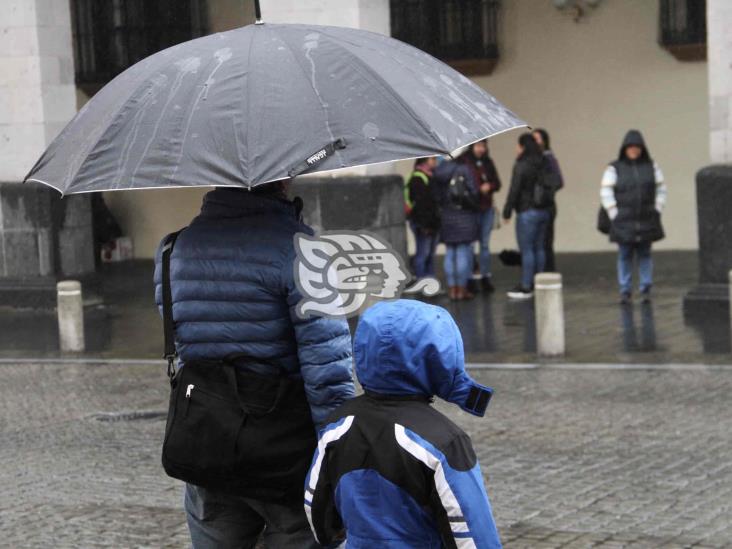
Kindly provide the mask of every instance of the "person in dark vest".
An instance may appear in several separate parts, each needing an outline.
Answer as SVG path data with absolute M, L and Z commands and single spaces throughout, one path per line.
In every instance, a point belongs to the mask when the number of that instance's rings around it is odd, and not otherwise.
M 353 396 L 351 337 L 347 321 L 320 317 L 300 318 L 295 309 L 302 296 L 294 280 L 294 234 L 300 232 L 312 235 L 312 230 L 301 221 L 302 202 L 287 200 L 287 182 L 275 182 L 250 189 L 217 188 L 205 195 L 201 212 L 178 236 L 170 259 L 170 276 L 177 351 L 183 370 L 187 361 L 216 360 L 243 354 L 251 359 L 236 365 L 247 372 L 264 376 L 284 376 L 303 382 L 306 401 L 301 409 L 303 424 L 312 429 L 312 446 L 306 427 L 302 439 L 281 442 L 299 446 L 307 464 L 311 458 L 317 429 L 335 408 Z M 184 506 L 194 549 L 253 548 L 262 533 L 267 547 L 299 549 L 317 547 L 303 510 L 299 490 L 295 490 L 296 498 L 286 500 L 235 494 L 186 484 Z M 156 303 L 162 304 L 162 244 L 156 255 L 155 284 Z M 302 486 L 306 475 L 303 469 L 302 478 L 293 479 L 294 486 Z M 251 476 L 256 479 L 257 471 L 251 471 Z
M 558 176 L 559 186 L 556 190 L 560 190 L 564 185 L 562 174 L 557 158 L 551 148 L 549 135 L 547 131 L 541 127 L 532 132 L 533 137 L 543 152 L 544 156 L 549 163 L 550 169 Z M 552 272 L 556 272 L 556 264 L 554 250 L 554 229 L 557 212 L 556 201 L 553 200 L 550 209 L 550 219 L 547 227 L 545 243 L 545 271 Z
M 490 248 L 490 236 L 495 223 L 494 194 L 500 190 L 501 182 L 495 165 L 489 154 L 487 140 L 482 140 L 470 146 L 468 150 L 458 157 L 457 161 L 462 163 L 469 167 L 473 174 L 473 181 L 479 195 L 478 232 L 480 248 L 479 257 L 479 270 L 481 289 L 487 293 L 491 293 L 495 290 L 492 279 Z
M 644 302 L 650 302 L 653 279 L 653 266 L 651 254 L 652 243 L 665 237 L 661 221 L 661 213 L 666 203 L 667 191 L 663 175 L 658 165 L 652 160 L 641 133 L 637 130 L 629 130 L 623 140 L 617 160 L 608 165 L 602 177 L 601 190 L 601 202 L 611 221 L 609 237 L 619 248 L 617 271 L 622 303 L 631 303 L 634 259 L 637 258 L 640 282 L 640 294 Z
M 530 299 L 533 295 L 533 282 L 535 274 L 543 272 L 545 268 L 545 241 L 547 228 L 550 218 L 550 209 L 545 205 L 540 205 L 535 202 L 535 187 L 541 183 L 541 177 L 547 161 L 531 133 L 525 132 L 518 139 L 518 155 L 514 166 L 510 188 L 503 212 L 503 219 L 509 221 L 514 210 L 517 214 L 516 234 L 521 256 L 522 274 L 520 283 L 507 294 L 510 299 Z
M 435 270 L 433 262 L 435 250 L 439 239 L 440 218 L 438 206 L 435 194 L 434 182 L 431 186 L 432 172 L 438 161 L 435 157 L 417 159 L 415 163 L 414 170 L 407 181 L 404 189 L 405 207 L 410 227 L 414 234 L 416 249 L 413 264 L 414 273 L 416 278 L 435 277 Z

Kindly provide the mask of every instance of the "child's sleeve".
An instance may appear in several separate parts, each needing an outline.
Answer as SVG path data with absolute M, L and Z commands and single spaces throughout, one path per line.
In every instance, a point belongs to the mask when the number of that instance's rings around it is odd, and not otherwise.
M 501 544 L 479 466 L 469 438 L 465 435 L 456 440 L 449 448 L 449 457 L 417 434 L 397 424 L 395 435 L 400 446 L 434 472 L 434 489 L 430 504 L 437 521 L 443 540 L 447 548 L 461 548 L 500 549 Z
M 328 472 L 327 450 L 329 445 L 335 442 L 348 432 L 353 422 L 354 416 L 347 416 L 324 427 L 320 434 L 317 448 L 305 482 L 304 507 L 311 529 L 317 542 L 326 547 L 340 543 L 345 537 L 344 525 L 335 504 L 334 491 Z

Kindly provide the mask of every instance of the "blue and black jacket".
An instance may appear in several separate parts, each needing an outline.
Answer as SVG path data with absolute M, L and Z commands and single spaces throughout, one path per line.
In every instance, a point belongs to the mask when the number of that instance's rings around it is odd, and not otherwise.
M 305 509 L 317 540 L 325 546 L 347 536 L 347 549 L 374 548 L 496 548 L 501 546 L 479 466 L 469 436 L 451 421 L 429 405 L 434 394 L 475 415 L 483 415 L 492 391 L 476 383 L 465 373 L 462 341 L 457 327 L 447 311 L 441 308 L 410 300 L 377 303 L 361 318 L 354 340 L 356 371 L 365 393 L 343 405 L 330 416 L 320 435 L 318 447 L 306 481 Z

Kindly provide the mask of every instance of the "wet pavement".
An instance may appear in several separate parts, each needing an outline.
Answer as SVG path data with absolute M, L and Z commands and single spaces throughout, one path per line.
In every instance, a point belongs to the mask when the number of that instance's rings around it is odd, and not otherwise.
M 614 362 L 627 363 L 730 363 L 730 328 L 728 316 L 712 310 L 701 324 L 690 325 L 684 320 L 682 304 L 683 296 L 697 281 L 697 254 L 693 252 L 656 252 L 656 285 L 652 304 L 618 305 L 615 281 L 615 255 L 610 253 L 560 254 L 557 262 L 564 277 L 567 353 L 564 361 L 580 363 Z M 152 263 L 147 260 L 105 265 L 101 275 L 101 291 L 104 302 L 89 303 L 86 309 L 87 356 L 122 358 L 159 358 L 162 348 L 161 322 L 153 303 L 152 282 Z M 516 284 L 519 272 L 517 268 L 503 267 L 496 259 L 494 276 L 497 292 L 491 295 L 478 295 L 473 301 L 453 303 L 443 296 L 430 301 L 447 308 L 456 318 L 464 338 L 469 360 L 473 362 L 498 363 L 531 363 L 536 361 L 535 327 L 533 301 L 513 302 L 504 293 Z M 41 314 L 4 311 L 0 316 L 0 357 L 59 357 L 55 314 L 51 312 Z
M 535 370 L 474 370 L 478 382 L 494 386 L 496 393 L 485 418 L 476 418 L 442 402 L 436 406 L 471 434 L 486 482 L 505 548 L 643 548 L 732 547 L 732 435 L 728 424 L 732 408 L 732 369 L 721 366 L 653 370 L 597 369 L 551 365 Z M 168 385 L 159 364 L 85 364 L 0 363 L 0 531 L 0 548 L 181 548 L 190 546 L 182 509 L 182 484 L 165 476 L 159 463 Z

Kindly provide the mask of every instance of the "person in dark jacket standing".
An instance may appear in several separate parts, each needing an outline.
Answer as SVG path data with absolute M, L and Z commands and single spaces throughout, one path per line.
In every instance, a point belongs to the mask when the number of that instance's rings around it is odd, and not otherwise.
M 559 185 L 556 191 L 560 190 L 564 185 L 562 174 L 558 161 L 551 148 L 549 135 L 547 131 L 541 127 L 532 132 L 533 137 L 541 149 L 546 160 L 548 161 L 550 169 L 556 174 Z M 556 200 L 552 200 L 552 204 L 549 210 L 551 216 L 547 227 L 545 245 L 545 270 L 549 272 L 554 272 L 556 268 L 554 249 L 554 229 L 557 212 Z
M 413 300 L 378 303 L 367 310 L 360 320 L 354 339 L 355 371 L 366 393 L 348 402 L 331 415 L 322 433 L 305 486 L 304 505 L 318 542 L 328 545 L 345 537 L 348 549 L 407 548 L 421 549 L 458 548 L 499 549 L 501 545 L 480 468 L 469 435 L 429 404 L 435 395 L 476 416 L 484 416 L 492 390 L 473 381 L 465 371 L 463 345 L 458 327 L 445 309 Z
M 295 259 L 293 236 L 297 232 L 313 233 L 300 219 L 301 202 L 287 200 L 285 182 L 276 182 L 252 189 L 218 188 L 205 195 L 201 212 L 179 235 L 171 256 L 170 274 L 177 349 L 182 369 L 187 361 L 203 359 L 220 359 L 239 354 L 251 357 L 242 368 L 259 375 L 274 376 L 285 375 L 303 381 L 314 429 L 321 425 L 331 411 L 354 395 L 350 333 L 346 321 L 318 317 L 302 320 L 295 311 L 301 297 L 294 280 L 293 266 Z M 311 534 L 299 497 L 292 501 L 267 501 L 187 484 L 184 504 L 194 549 L 253 547 L 262 532 L 268 547 L 299 548 L 318 547 Z M 157 304 L 162 304 L 162 252 L 159 248 L 156 258 L 155 280 Z M 302 450 L 311 458 L 312 446 Z
M 641 133 L 637 130 L 629 130 L 625 136 L 617 160 L 608 165 L 603 175 L 601 186 L 601 202 L 611 221 L 610 240 L 618 244 L 619 250 L 617 269 L 622 303 L 630 303 L 632 296 L 633 259 L 637 257 L 640 282 L 640 293 L 644 302 L 650 301 L 653 271 L 651 252 L 652 243 L 665 237 L 661 221 L 661 213 L 666 203 L 667 189 L 662 172 L 657 164 L 652 160 Z
M 468 283 L 472 275 L 473 255 L 472 243 L 478 238 L 478 223 L 479 197 L 472 170 L 464 164 L 451 161 L 443 161 L 435 170 L 435 179 L 438 189 L 438 202 L 440 206 L 441 227 L 440 236 L 446 247 L 444 267 L 449 289 L 449 296 L 451 300 L 471 299 L 475 296 L 468 290 Z
M 509 194 L 503 210 L 503 216 L 506 221 L 510 220 L 513 211 L 517 212 L 516 233 L 522 260 L 522 275 L 520 284 L 507 293 L 510 299 L 527 299 L 532 297 L 534 275 L 545 270 L 545 242 L 547 229 L 551 215 L 548 207 L 535 203 L 537 185 L 541 184 L 542 173 L 545 169 L 547 161 L 532 135 L 527 132 L 520 136 L 518 142 L 518 155 L 514 166 Z
M 487 140 L 482 140 L 474 144 L 456 160 L 469 167 L 473 174 L 473 181 L 476 186 L 479 195 L 478 232 L 480 248 L 479 257 L 479 264 L 482 290 L 491 294 L 495 289 L 492 282 L 490 247 L 490 236 L 495 223 L 494 194 L 500 190 L 501 182 L 495 165 L 489 154 Z
M 434 184 L 430 185 L 433 170 L 438 160 L 434 157 L 418 159 L 415 163 L 414 169 L 407 182 L 405 189 L 405 202 L 409 223 L 415 238 L 416 250 L 413 265 L 415 276 L 419 279 L 427 277 L 435 277 L 435 271 L 433 261 L 435 251 L 439 238 L 440 219 Z

